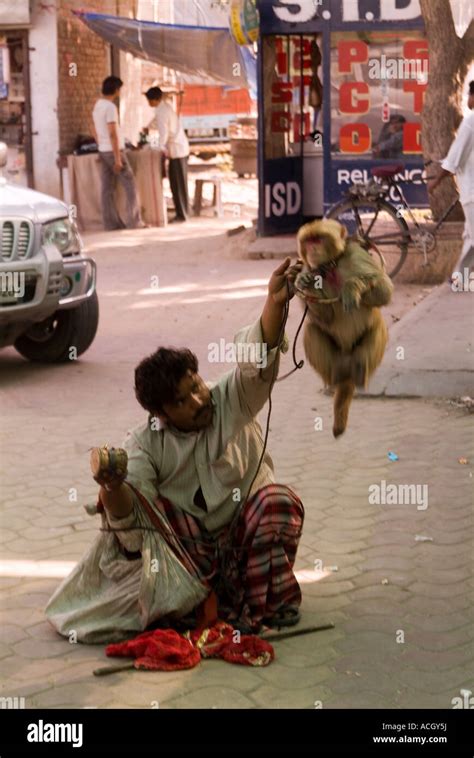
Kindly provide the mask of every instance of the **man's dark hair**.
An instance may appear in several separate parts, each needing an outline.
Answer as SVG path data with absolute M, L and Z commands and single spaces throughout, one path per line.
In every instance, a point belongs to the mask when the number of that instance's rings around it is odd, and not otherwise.
M 474 80 L 469 83 L 469 95 L 474 95 Z
M 135 370 L 135 394 L 138 401 L 143 408 L 150 413 L 162 413 L 164 403 L 175 403 L 179 383 L 189 370 L 193 373 L 198 373 L 198 361 L 196 355 L 188 349 L 175 349 L 161 347 L 154 353 L 142 360 Z
M 103 80 L 102 87 L 102 94 L 107 96 L 114 95 L 123 85 L 123 81 L 119 77 L 113 76 L 108 76 Z
M 163 94 L 162 90 L 157 86 L 155 86 L 150 88 L 145 92 L 145 96 L 146 96 L 148 100 L 159 100 L 162 98 Z

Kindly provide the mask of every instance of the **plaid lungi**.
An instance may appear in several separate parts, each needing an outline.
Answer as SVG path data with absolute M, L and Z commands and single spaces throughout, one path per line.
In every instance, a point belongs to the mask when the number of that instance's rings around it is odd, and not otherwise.
M 230 526 L 225 527 L 217 536 L 210 535 L 195 517 L 174 506 L 168 500 L 161 498 L 154 503 L 165 518 L 187 554 L 184 562 L 188 570 L 217 592 L 219 606 L 219 618 L 257 629 L 264 618 L 269 619 L 285 606 L 299 607 L 301 600 L 301 591 L 293 571 L 293 567 L 304 520 L 304 509 L 301 501 L 288 486 L 277 484 L 271 484 L 261 488 L 243 506 L 231 533 Z

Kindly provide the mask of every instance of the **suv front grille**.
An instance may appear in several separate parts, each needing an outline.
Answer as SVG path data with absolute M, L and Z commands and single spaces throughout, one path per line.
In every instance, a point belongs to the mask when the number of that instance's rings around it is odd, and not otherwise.
M 27 258 L 31 249 L 33 241 L 33 227 L 30 221 L 23 219 L 0 221 L 0 259 L 7 262 L 17 260 L 23 260 Z
M 50 273 L 48 284 L 47 295 L 55 295 L 59 296 L 61 287 L 61 283 L 63 276 L 62 271 L 54 271 Z

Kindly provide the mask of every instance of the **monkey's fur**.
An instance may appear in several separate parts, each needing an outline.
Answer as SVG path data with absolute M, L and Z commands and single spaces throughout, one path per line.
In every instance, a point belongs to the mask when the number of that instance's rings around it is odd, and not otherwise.
M 356 386 L 366 387 L 370 377 L 382 360 L 388 338 L 387 329 L 379 307 L 389 303 L 394 288 L 388 276 L 357 240 L 347 239 L 347 229 L 335 220 L 323 219 L 303 225 L 297 234 L 299 257 L 305 266 L 296 279 L 295 286 L 307 299 L 308 311 L 304 336 L 304 348 L 307 359 L 327 386 L 335 386 L 333 435 L 338 438 L 346 429 L 349 410 Z M 330 299 L 338 297 L 337 303 L 317 303 L 316 299 Z

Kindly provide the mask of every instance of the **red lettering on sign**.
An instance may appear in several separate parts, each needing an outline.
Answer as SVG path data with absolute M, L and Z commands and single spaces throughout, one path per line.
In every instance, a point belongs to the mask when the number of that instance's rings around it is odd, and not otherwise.
M 303 55 L 310 55 L 311 51 L 311 40 L 307 37 L 299 38 L 301 37 L 295 37 L 293 40 L 293 44 L 295 48 L 300 49 L 302 48 Z
M 286 75 L 288 64 L 288 57 L 286 52 L 278 52 L 276 56 L 276 65 L 277 71 L 279 75 Z
M 417 39 L 415 40 L 410 40 L 406 41 L 403 45 L 403 58 L 406 60 L 418 59 L 423 60 L 428 60 L 428 48 L 427 41 L 423 39 Z
M 291 125 L 291 114 L 285 111 L 272 111 L 271 118 L 271 131 L 280 133 L 290 131 Z
M 294 46 L 302 49 L 298 49 L 294 52 L 293 59 L 293 69 L 311 68 L 311 41 L 307 38 L 295 38 L 294 42 Z
M 368 113 L 370 106 L 369 87 L 367 83 L 363 82 L 345 82 L 341 84 L 339 91 L 339 108 L 342 114 L 359 114 Z
M 303 77 L 299 76 L 293 76 L 292 79 L 293 85 L 296 89 L 301 87 L 301 78 L 303 81 L 303 86 L 308 86 L 310 85 L 312 80 L 312 76 L 308 74 L 307 75 L 303 75 Z
M 272 84 L 272 103 L 276 103 L 280 104 L 285 103 L 290 103 L 292 100 L 292 90 L 293 86 L 291 82 L 285 82 L 279 81 Z
M 422 84 L 416 81 L 411 80 L 405 80 L 403 83 L 403 90 L 406 92 L 412 92 L 414 96 L 413 111 L 414 114 L 420 114 L 423 108 L 424 98 L 425 91 L 427 87 L 427 84 Z
M 293 128 L 293 142 L 299 142 L 305 135 L 309 134 L 311 127 L 310 113 L 303 113 L 303 122 L 301 125 L 301 119 L 299 113 L 294 115 Z
M 293 60 L 293 68 L 297 70 L 306 69 L 311 69 L 311 58 L 305 57 L 301 58 L 300 53 L 295 53 Z
M 342 125 L 340 132 L 340 149 L 342 153 L 360 154 L 368 151 L 371 147 L 371 132 L 369 128 L 366 124 L 354 123 Z
M 404 124 L 403 135 L 403 153 L 418 154 L 422 153 L 421 140 L 421 123 L 409 122 Z
M 340 73 L 351 73 L 353 63 L 366 63 L 368 59 L 368 46 L 366 43 L 359 40 L 354 40 L 350 41 L 339 41 L 338 46 L 338 69 Z

